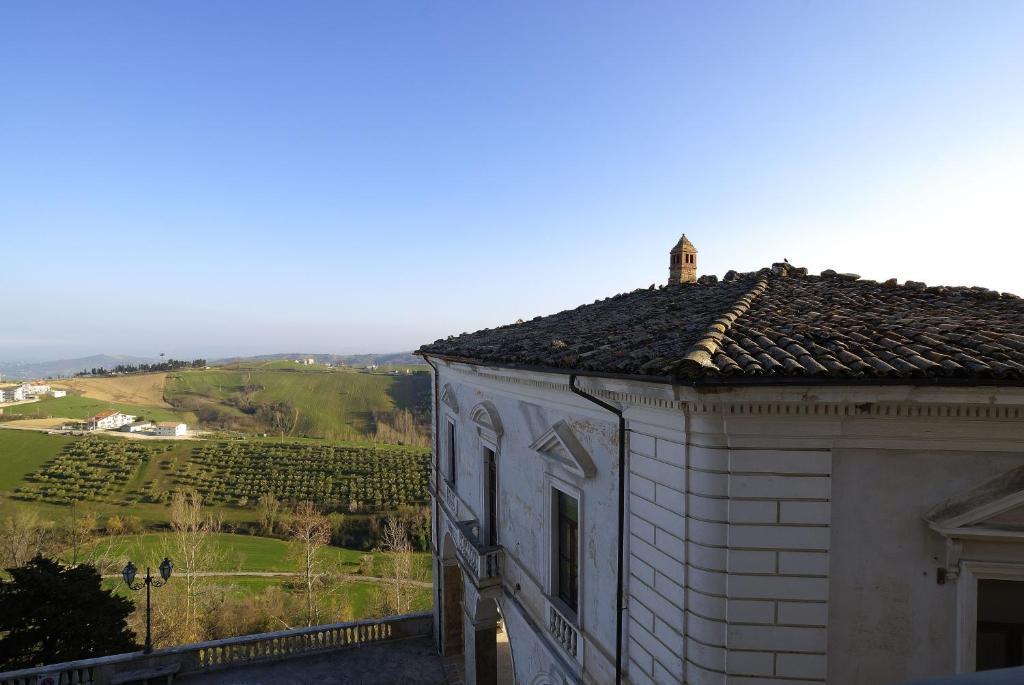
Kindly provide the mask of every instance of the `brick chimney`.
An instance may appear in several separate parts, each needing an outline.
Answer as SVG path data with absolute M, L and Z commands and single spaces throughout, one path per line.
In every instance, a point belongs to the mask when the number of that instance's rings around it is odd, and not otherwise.
M 681 283 L 692 283 L 697 281 L 697 250 L 684 234 L 670 252 L 670 268 L 669 285 Z

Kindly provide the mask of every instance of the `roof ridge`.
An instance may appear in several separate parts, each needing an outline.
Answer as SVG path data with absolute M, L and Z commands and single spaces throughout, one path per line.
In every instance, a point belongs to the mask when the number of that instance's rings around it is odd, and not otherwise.
M 720 348 L 720 342 L 736 320 L 748 311 L 754 300 L 768 288 L 769 283 L 768 274 L 763 274 L 752 289 L 741 296 L 734 304 L 731 309 L 723 314 L 708 326 L 702 337 L 692 344 L 682 359 L 676 364 L 676 370 L 684 370 L 695 371 L 711 368 L 717 369 L 712 361 L 712 355 Z

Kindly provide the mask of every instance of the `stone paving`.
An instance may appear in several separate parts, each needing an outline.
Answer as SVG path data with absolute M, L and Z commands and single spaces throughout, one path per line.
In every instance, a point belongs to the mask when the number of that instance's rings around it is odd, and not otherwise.
M 304 685 L 312 683 L 319 685 L 444 685 L 448 683 L 441 659 L 436 653 L 432 637 L 428 636 L 366 645 L 327 653 L 274 662 L 232 667 L 221 670 L 177 678 L 174 682 L 186 685 Z

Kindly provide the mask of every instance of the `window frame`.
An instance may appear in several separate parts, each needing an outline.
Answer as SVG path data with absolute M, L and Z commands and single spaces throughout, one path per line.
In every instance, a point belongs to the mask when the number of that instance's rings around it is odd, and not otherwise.
M 545 591 L 547 598 L 564 616 L 578 627 L 582 625 L 583 605 L 582 599 L 585 595 L 585 579 L 583 571 L 584 549 L 584 532 L 585 528 L 584 499 L 582 490 L 568 482 L 549 474 L 545 479 L 546 499 L 545 524 L 547 528 Z M 558 496 L 559 492 L 575 500 L 577 505 L 576 576 L 576 608 L 574 609 L 559 597 L 559 561 Z
M 977 637 L 977 614 L 978 580 L 983 579 L 1008 580 L 1024 582 L 1024 563 L 1015 563 L 961 560 L 959 574 L 957 580 L 957 634 L 956 673 L 968 673 L 976 671 Z
M 500 544 L 498 540 L 498 533 L 500 529 L 501 516 L 500 507 L 500 483 L 499 452 L 497 445 L 486 439 L 481 438 L 480 445 L 480 472 L 481 514 L 479 518 L 481 525 L 480 536 L 481 542 L 490 542 L 493 527 L 493 535 L 496 545 Z M 488 463 L 488 450 L 494 455 L 495 474 L 494 503 L 494 510 L 495 516 L 493 522 L 490 517 L 488 497 L 489 490 L 488 485 L 489 476 Z
M 457 460 L 458 447 L 457 422 L 450 416 L 446 416 L 446 434 L 447 472 L 445 476 L 448 483 L 454 490 L 456 486 L 458 465 Z

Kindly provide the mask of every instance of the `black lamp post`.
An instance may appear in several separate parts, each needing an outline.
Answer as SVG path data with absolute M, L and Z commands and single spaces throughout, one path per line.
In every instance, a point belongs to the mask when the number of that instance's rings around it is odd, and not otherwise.
M 172 573 L 173 565 L 166 556 L 159 566 L 160 575 L 163 580 L 157 580 L 151 576 L 151 571 L 148 566 L 143 581 L 137 584 L 134 583 L 138 569 L 130 560 L 122 572 L 122 577 L 130 589 L 138 592 L 144 585 L 146 589 L 146 637 L 144 649 L 144 653 L 152 653 L 151 622 L 151 587 L 161 587 L 168 581 Z

